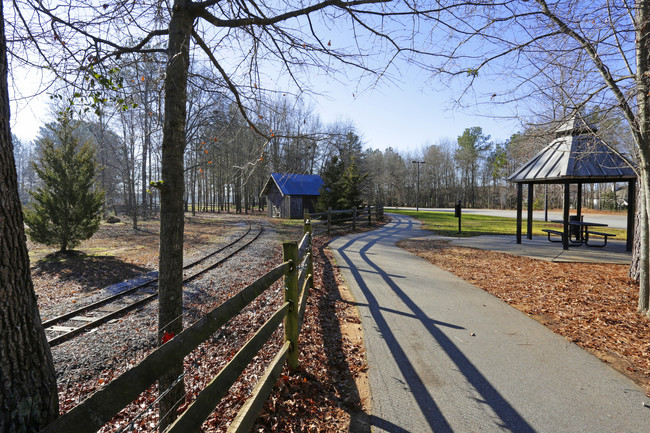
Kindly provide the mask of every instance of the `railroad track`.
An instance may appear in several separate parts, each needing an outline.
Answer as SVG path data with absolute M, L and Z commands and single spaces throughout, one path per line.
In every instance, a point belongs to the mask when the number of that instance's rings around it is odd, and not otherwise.
M 97 327 L 155 299 L 158 295 L 157 288 L 158 278 L 152 278 L 137 285 L 105 298 L 43 322 L 49 345 L 52 347 L 70 339 L 79 334 Z M 241 251 L 257 239 L 262 233 L 264 229 L 261 225 L 256 229 L 249 223 L 247 230 L 235 240 L 224 246 L 184 266 L 184 284 L 213 269 Z

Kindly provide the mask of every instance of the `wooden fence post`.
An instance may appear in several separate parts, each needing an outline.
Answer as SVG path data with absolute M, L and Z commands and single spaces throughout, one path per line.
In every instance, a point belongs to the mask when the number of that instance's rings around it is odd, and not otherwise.
M 353 221 L 352 226 L 353 232 L 356 228 L 357 210 L 355 206 L 352 210 L 353 210 Z
M 307 270 L 308 275 L 312 275 L 312 279 L 309 285 L 309 290 L 313 289 L 313 261 L 312 238 L 312 227 L 310 214 L 306 211 L 305 213 L 304 234 L 309 233 L 308 244 L 308 249 L 307 253 L 309 254 L 309 258 L 307 264 L 308 267 Z
M 327 216 L 327 234 L 330 235 L 331 226 L 332 220 L 332 208 L 330 207 L 328 207 Z
M 372 219 L 371 215 L 372 213 L 372 209 L 369 203 L 368 205 L 368 225 L 371 226 L 372 224 Z
M 298 313 L 299 309 L 298 268 L 299 264 L 298 259 L 298 245 L 296 241 L 283 243 L 283 251 L 284 255 L 283 260 L 292 262 L 291 270 L 285 276 L 285 294 L 284 298 L 285 302 L 290 302 L 291 306 L 285 320 L 285 341 L 289 341 L 291 345 L 287 357 L 287 362 L 291 370 L 296 370 L 298 366 Z

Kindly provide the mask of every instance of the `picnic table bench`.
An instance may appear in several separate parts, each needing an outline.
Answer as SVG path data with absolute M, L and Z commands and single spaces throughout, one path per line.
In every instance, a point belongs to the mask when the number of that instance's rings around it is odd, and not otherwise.
M 616 235 L 614 234 L 595 231 L 593 231 L 589 229 L 585 230 L 585 241 L 586 245 L 594 247 L 603 247 L 607 245 L 607 241 L 608 237 L 615 237 Z M 605 239 L 604 240 L 603 244 L 597 245 L 593 245 L 589 243 L 589 239 L 590 235 L 594 235 L 603 237 Z
M 562 237 L 563 239 L 564 234 L 562 231 L 551 229 L 542 229 L 542 231 L 547 233 L 548 239 L 551 242 L 562 242 Z M 560 236 L 560 240 L 555 240 L 551 239 L 551 235 L 558 235 Z

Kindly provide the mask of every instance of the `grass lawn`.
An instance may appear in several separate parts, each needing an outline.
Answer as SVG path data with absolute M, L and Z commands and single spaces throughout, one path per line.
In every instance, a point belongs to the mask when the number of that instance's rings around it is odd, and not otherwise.
M 463 214 L 461 222 L 462 224 L 460 236 L 465 237 L 483 235 L 516 235 L 516 219 L 512 218 L 467 214 Z M 440 212 L 401 210 L 390 210 L 391 213 L 396 213 L 413 217 L 422 221 L 424 229 L 431 231 L 438 235 L 447 236 L 459 236 L 458 229 L 458 221 L 453 212 Z M 533 221 L 533 235 L 547 236 L 541 229 L 550 229 L 561 230 L 563 225 L 542 221 Z M 603 231 L 617 235 L 616 239 L 626 240 L 627 230 L 607 227 L 602 227 Z M 524 212 L 524 219 L 522 223 L 522 236 L 526 236 L 526 221 Z

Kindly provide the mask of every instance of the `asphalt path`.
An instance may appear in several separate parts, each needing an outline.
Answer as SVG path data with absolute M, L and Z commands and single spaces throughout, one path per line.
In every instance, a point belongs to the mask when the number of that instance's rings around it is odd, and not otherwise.
M 426 235 L 415 220 L 404 216 L 392 215 L 393 221 L 381 229 L 339 238 L 331 243 L 338 265 L 356 300 L 361 317 L 368 360 L 372 400 L 371 423 L 373 432 L 608 432 L 648 432 L 650 423 L 650 401 L 640 387 L 596 358 L 500 300 L 396 246 L 398 240 Z
M 613 228 L 620 228 L 625 229 L 627 226 L 627 216 L 625 213 L 617 214 L 602 214 L 590 213 L 588 209 L 583 209 L 583 214 L 585 221 L 603 223 Z M 516 218 L 516 210 L 484 209 L 462 208 L 462 214 L 470 214 Z M 548 211 L 548 220 L 563 220 L 563 213 L 560 211 Z M 449 212 L 453 213 L 455 209 L 443 208 L 420 208 L 419 210 L 423 212 L 431 211 L 442 212 Z M 533 220 L 545 221 L 545 211 L 533 211 Z M 524 209 L 522 215 L 525 221 L 527 214 L 527 210 Z M 416 210 L 416 208 L 404 207 L 397 209 Z M 391 208 L 386 207 L 386 211 L 390 211 Z M 572 210 L 571 214 L 575 214 L 575 210 Z

